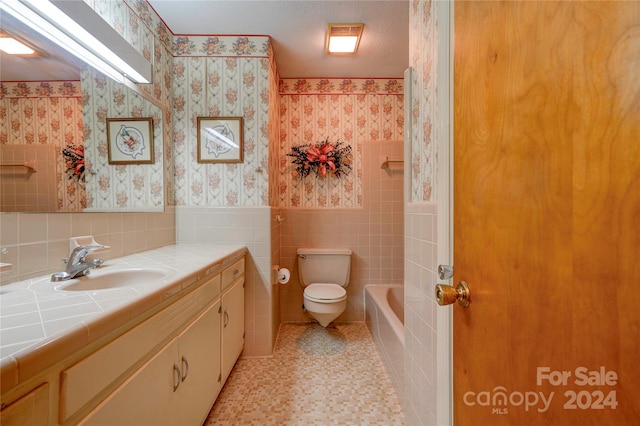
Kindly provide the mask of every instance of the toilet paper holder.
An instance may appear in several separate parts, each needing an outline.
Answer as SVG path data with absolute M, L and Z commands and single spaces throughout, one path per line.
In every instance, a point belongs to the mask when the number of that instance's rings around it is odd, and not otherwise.
M 289 282 L 290 278 L 290 271 L 286 268 L 281 268 L 277 265 L 273 265 L 273 269 L 276 275 L 276 279 L 278 283 L 282 284 L 286 284 Z

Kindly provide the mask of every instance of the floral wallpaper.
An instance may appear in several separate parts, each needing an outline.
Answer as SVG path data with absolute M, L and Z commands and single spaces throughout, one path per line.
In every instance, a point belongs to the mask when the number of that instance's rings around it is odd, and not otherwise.
M 403 140 L 404 114 L 403 79 L 285 79 L 280 81 L 280 121 L 278 206 L 287 207 L 362 207 L 362 152 L 364 143 L 380 143 Z M 339 178 L 333 176 L 317 177 L 312 174 L 300 180 L 289 155 L 293 147 L 328 140 L 333 143 L 342 142 L 352 147 L 352 172 Z
M 437 156 L 436 143 L 438 128 L 436 121 L 437 93 L 437 77 L 438 47 L 439 42 L 436 18 L 432 1 L 416 1 L 411 2 L 410 37 L 410 62 L 414 71 L 411 92 L 412 107 L 411 114 L 412 119 L 411 126 L 411 182 L 410 201 L 415 202 L 431 201 L 437 199 L 436 188 L 436 166 Z
M 85 0 L 92 6 L 95 11 L 119 33 L 140 53 L 153 64 L 153 84 L 137 84 L 138 88 L 163 105 L 171 105 L 172 99 L 172 83 L 171 85 L 173 36 L 162 20 L 145 0 Z
M 195 206 L 267 206 L 357 207 L 362 205 L 362 144 L 403 140 L 403 79 L 312 79 L 278 80 L 269 36 L 173 35 L 145 0 L 86 0 L 94 9 L 148 59 L 153 62 L 154 83 L 138 86 L 144 97 L 113 87 L 96 75 L 84 76 L 91 85 L 83 94 L 84 115 L 91 123 L 84 131 L 85 143 L 90 144 L 87 156 L 96 155 L 90 189 L 99 191 L 88 199 L 89 206 L 99 208 L 134 207 L 145 202 L 159 203 L 162 187 L 168 204 Z M 156 159 L 164 164 L 162 179 L 158 170 L 146 173 L 133 170 L 142 166 L 110 166 L 105 163 L 104 132 L 106 117 L 155 116 L 156 146 L 163 145 Z M 239 164 L 201 164 L 197 162 L 197 134 L 195 125 L 197 117 L 240 116 L 244 118 L 244 162 Z M 295 179 L 286 154 L 296 145 L 328 139 L 346 143 L 353 149 L 353 171 L 340 179 Z M 152 99 L 155 105 L 145 105 L 144 96 Z M 99 95 L 92 95 L 93 87 L 99 91 Z M 150 194 L 144 195 L 146 188 L 152 188 Z
M 276 131 L 270 123 L 273 119 L 274 93 L 275 67 L 273 62 L 268 37 L 223 36 L 176 36 L 174 44 L 174 101 L 173 105 L 175 165 L 175 199 L 177 205 L 196 206 L 269 206 L 269 136 Z M 214 164 L 197 163 L 197 135 L 196 122 L 198 117 L 243 117 L 244 163 Z
M 163 164 L 162 160 L 164 152 L 162 125 L 163 116 L 160 108 L 145 100 L 140 94 L 92 69 L 82 71 L 83 112 L 85 127 L 85 150 L 88 173 L 86 174 L 87 196 L 87 208 L 108 209 L 116 208 L 136 209 L 152 207 L 160 208 L 164 206 L 163 178 Z M 130 117 L 153 117 L 154 164 L 120 165 L 112 165 L 108 163 L 107 133 L 107 118 L 127 118 Z
M 83 125 L 82 118 L 80 81 L 57 81 L 51 82 L 43 81 L 41 82 L 0 82 L 0 144 L 12 144 L 55 145 L 57 199 L 56 206 L 58 211 L 79 211 L 86 206 L 85 183 L 68 171 L 62 156 L 62 150 L 69 145 L 74 146 L 82 146 Z
M 89 196 L 90 207 L 103 209 L 122 208 L 160 207 L 164 204 L 173 204 L 173 150 L 171 145 L 173 130 L 173 120 L 172 115 L 173 95 L 172 75 L 173 71 L 173 36 L 165 24 L 145 0 L 86 0 L 94 10 L 148 60 L 153 64 L 153 82 L 149 84 L 136 84 L 139 93 L 125 86 L 105 79 L 98 74 L 85 75 L 87 88 L 83 79 L 83 107 L 87 124 L 85 131 L 85 142 L 88 146 L 88 155 L 97 174 L 91 175 L 89 189 L 99 191 Z M 106 135 L 105 131 L 106 118 L 119 118 L 124 117 L 154 117 L 154 141 L 156 162 L 153 166 L 143 165 L 109 166 L 106 157 Z

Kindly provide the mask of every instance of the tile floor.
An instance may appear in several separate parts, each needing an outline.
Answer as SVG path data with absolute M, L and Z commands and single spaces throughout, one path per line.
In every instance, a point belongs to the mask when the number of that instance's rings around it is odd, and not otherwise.
M 317 324 L 282 324 L 273 357 L 265 358 L 241 358 L 236 365 L 204 425 L 385 425 L 404 425 L 405 419 L 399 402 L 366 326 L 364 322 L 331 325 L 326 330 Z

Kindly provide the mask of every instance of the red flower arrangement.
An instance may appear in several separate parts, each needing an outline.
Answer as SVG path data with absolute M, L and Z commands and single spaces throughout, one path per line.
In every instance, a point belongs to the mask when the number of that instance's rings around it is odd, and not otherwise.
M 84 147 L 82 146 L 67 145 L 62 151 L 67 169 L 66 170 L 69 175 L 69 179 L 73 178 L 74 176 L 77 177 L 78 181 L 82 181 L 84 178 L 85 168 L 84 151 Z
M 328 173 L 337 177 L 347 174 L 352 169 L 351 165 L 352 161 L 351 146 L 345 145 L 339 141 L 334 144 L 330 143 L 327 137 L 326 141 L 315 144 L 308 144 L 292 147 L 292 153 L 286 154 L 288 156 L 293 157 L 292 163 L 296 165 L 296 169 L 299 174 L 301 179 L 306 177 L 313 170 L 318 177 L 325 177 Z

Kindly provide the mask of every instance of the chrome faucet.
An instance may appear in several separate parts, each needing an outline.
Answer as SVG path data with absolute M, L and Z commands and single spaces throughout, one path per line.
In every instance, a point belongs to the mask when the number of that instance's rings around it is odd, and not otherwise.
M 51 277 L 52 282 L 64 281 L 82 276 L 89 275 L 90 270 L 98 267 L 103 264 L 102 259 L 86 260 L 86 257 L 91 251 L 105 247 L 101 245 L 85 245 L 74 248 L 68 259 L 62 259 L 66 263 L 66 267 L 65 271 L 54 273 Z

